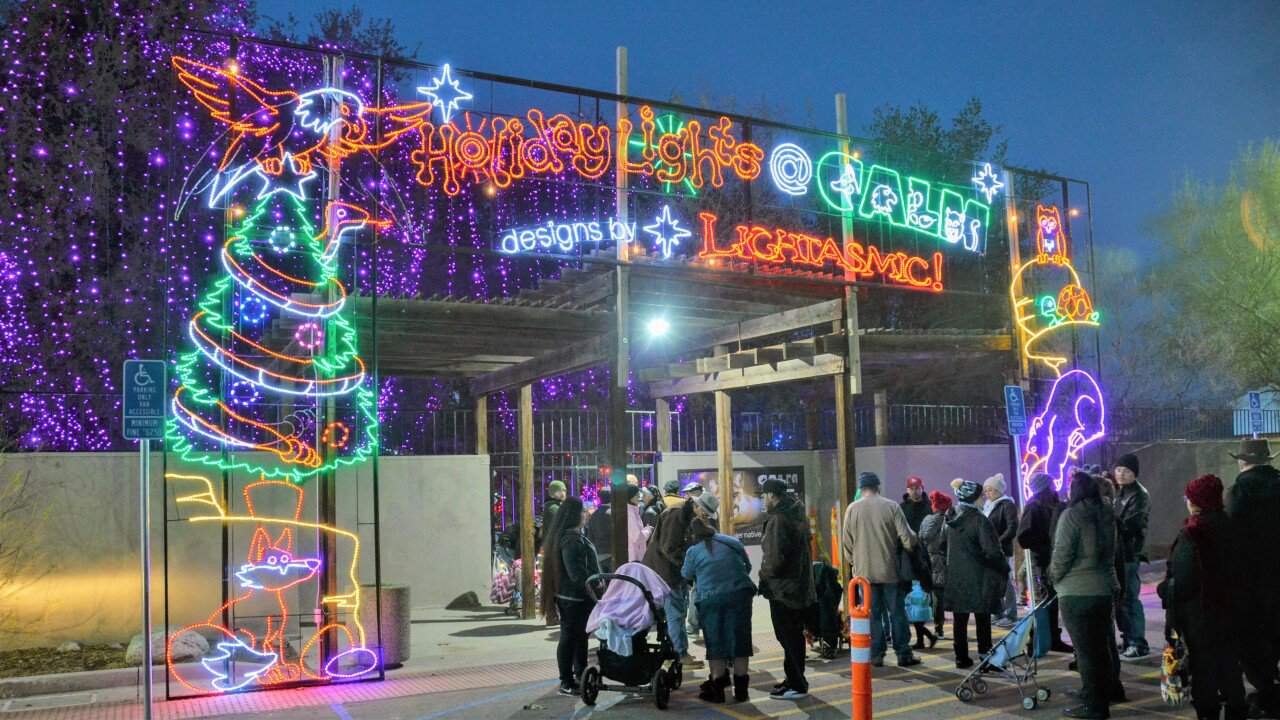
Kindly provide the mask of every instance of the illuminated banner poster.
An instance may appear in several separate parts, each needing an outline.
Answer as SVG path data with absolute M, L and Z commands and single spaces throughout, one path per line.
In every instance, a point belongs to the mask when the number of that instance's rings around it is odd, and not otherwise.
M 783 481 L 791 492 L 804 504 L 804 466 L 781 466 L 775 467 L 735 469 L 733 474 L 734 508 L 734 534 L 745 544 L 761 544 L 765 512 L 760 489 L 767 480 L 774 479 Z M 717 469 L 701 470 L 680 470 L 677 474 L 681 487 L 693 482 L 701 484 L 705 490 L 720 498 L 720 486 Z

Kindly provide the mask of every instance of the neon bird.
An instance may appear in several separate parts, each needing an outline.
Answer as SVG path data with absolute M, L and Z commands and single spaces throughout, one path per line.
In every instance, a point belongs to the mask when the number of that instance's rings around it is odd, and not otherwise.
M 244 644 L 239 638 L 217 643 L 218 654 L 209 656 L 201 660 L 201 664 L 214 678 L 211 683 L 213 688 L 222 692 L 232 692 L 243 688 L 256 681 L 275 666 L 279 659 L 278 654 L 273 652 L 261 653 Z M 263 663 L 261 667 L 247 671 L 239 682 L 231 683 L 229 663 L 233 655 L 247 656 L 249 661 Z
M 283 174 L 290 156 L 297 174 L 308 179 L 320 161 L 336 162 L 357 152 L 383 149 L 429 120 L 432 103 L 423 101 L 383 107 L 368 107 L 356 94 L 336 88 L 322 88 L 300 93 L 293 90 L 271 90 L 237 72 L 174 55 L 171 60 L 180 81 L 212 118 L 228 126 L 228 144 L 216 166 L 210 188 L 209 207 L 253 175 L 259 176 L 269 185 Z M 371 119 L 376 116 L 385 118 L 381 141 L 371 142 Z

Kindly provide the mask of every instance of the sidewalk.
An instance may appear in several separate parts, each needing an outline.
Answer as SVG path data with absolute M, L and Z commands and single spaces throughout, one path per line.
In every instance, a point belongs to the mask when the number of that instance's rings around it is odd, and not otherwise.
M 552 692 L 557 674 L 554 656 L 557 631 L 538 620 L 524 621 L 505 616 L 500 609 L 486 608 L 478 611 L 434 611 L 413 621 L 411 659 L 400 669 L 388 671 L 386 682 L 353 683 L 289 690 L 242 693 L 207 698 L 156 702 L 154 716 L 158 720 L 299 712 L 312 716 L 349 718 L 345 705 L 365 703 L 376 704 L 401 699 L 488 688 L 522 688 L 535 694 Z M 131 687 L 0 701 L 0 717 L 22 720 L 134 720 L 142 716 L 139 687 Z M 754 639 L 762 659 L 781 655 L 770 626 L 767 601 L 757 597 L 754 606 Z M 1153 649 L 1161 646 L 1159 639 L 1164 617 L 1152 585 L 1146 585 L 1142 597 L 1148 609 L 1147 626 Z M 830 685 L 847 687 L 848 667 L 843 655 L 831 667 L 845 678 Z M 1148 672 L 1159 661 L 1155 653 L 1144 662 L 1125 664 Z M 156 685 L 157 698 L 163 698 L 164 684 Z M 700 676 L 704 671 L 694 670 L 686 678 Z M 457 705 L 451 713 L 459 713 L 466 707 Z M 700 655 L 701 647 L 693 646 L 693 654 Z

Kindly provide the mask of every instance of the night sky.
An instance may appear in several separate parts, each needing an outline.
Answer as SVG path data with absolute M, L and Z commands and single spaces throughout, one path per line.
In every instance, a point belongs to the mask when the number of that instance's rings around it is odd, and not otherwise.
M 771 2 L 407 2 L 403 0 L 360 0 L 367 16 L 392 18 L 402 42 L 423 61 L 603 90 L 614 89 L 614 47 L 629 47 L 631 94 L 665 100 L 675 93 L 691 105 L 703 98 L 736 98 L 739 110 L 765 103 L 782 111 L 781 121 L 834 130 L 833 93 L 847 92 L 851 130 L 860 135 L 878 105 L 925 103 L 948 119 L 970 95 L 983 99 L 987 118 L 1002 125 L 1010 141 L 1009 162 L 1091 182 L 1098 246 L 1127 246 L 1142 253 L 1158 245 L 1144 225 L 1186 175 L 1222 181 L 1242 145 L 1280 135 L 1280 2 L 1112 2 L 861 2 L 793 3 Z M 308 18 L 320 9 L 349 5 L 325 0 L 278 0 L 260 5 L 265 14 Z

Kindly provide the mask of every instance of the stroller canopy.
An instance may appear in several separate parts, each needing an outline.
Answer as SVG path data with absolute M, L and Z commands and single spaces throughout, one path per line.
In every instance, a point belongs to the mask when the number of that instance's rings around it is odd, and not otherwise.
M 630 582 L 616 581 L 610 583 L 605 593 L 590 615 L 587 626 L 587 633 L 593 633 L 607 617 L 616 627 L 629 628 L 633 633 L 650 627 L 654 621 L 653 614 L 640 589 Z M 652 595 L 657 606 L 663 605 L 670 594 L 670 589 L 663 579 L 654 571 L 638 562 L 628 562 L 616 569 L 614 574 L 630 577 L 641 583 Z

